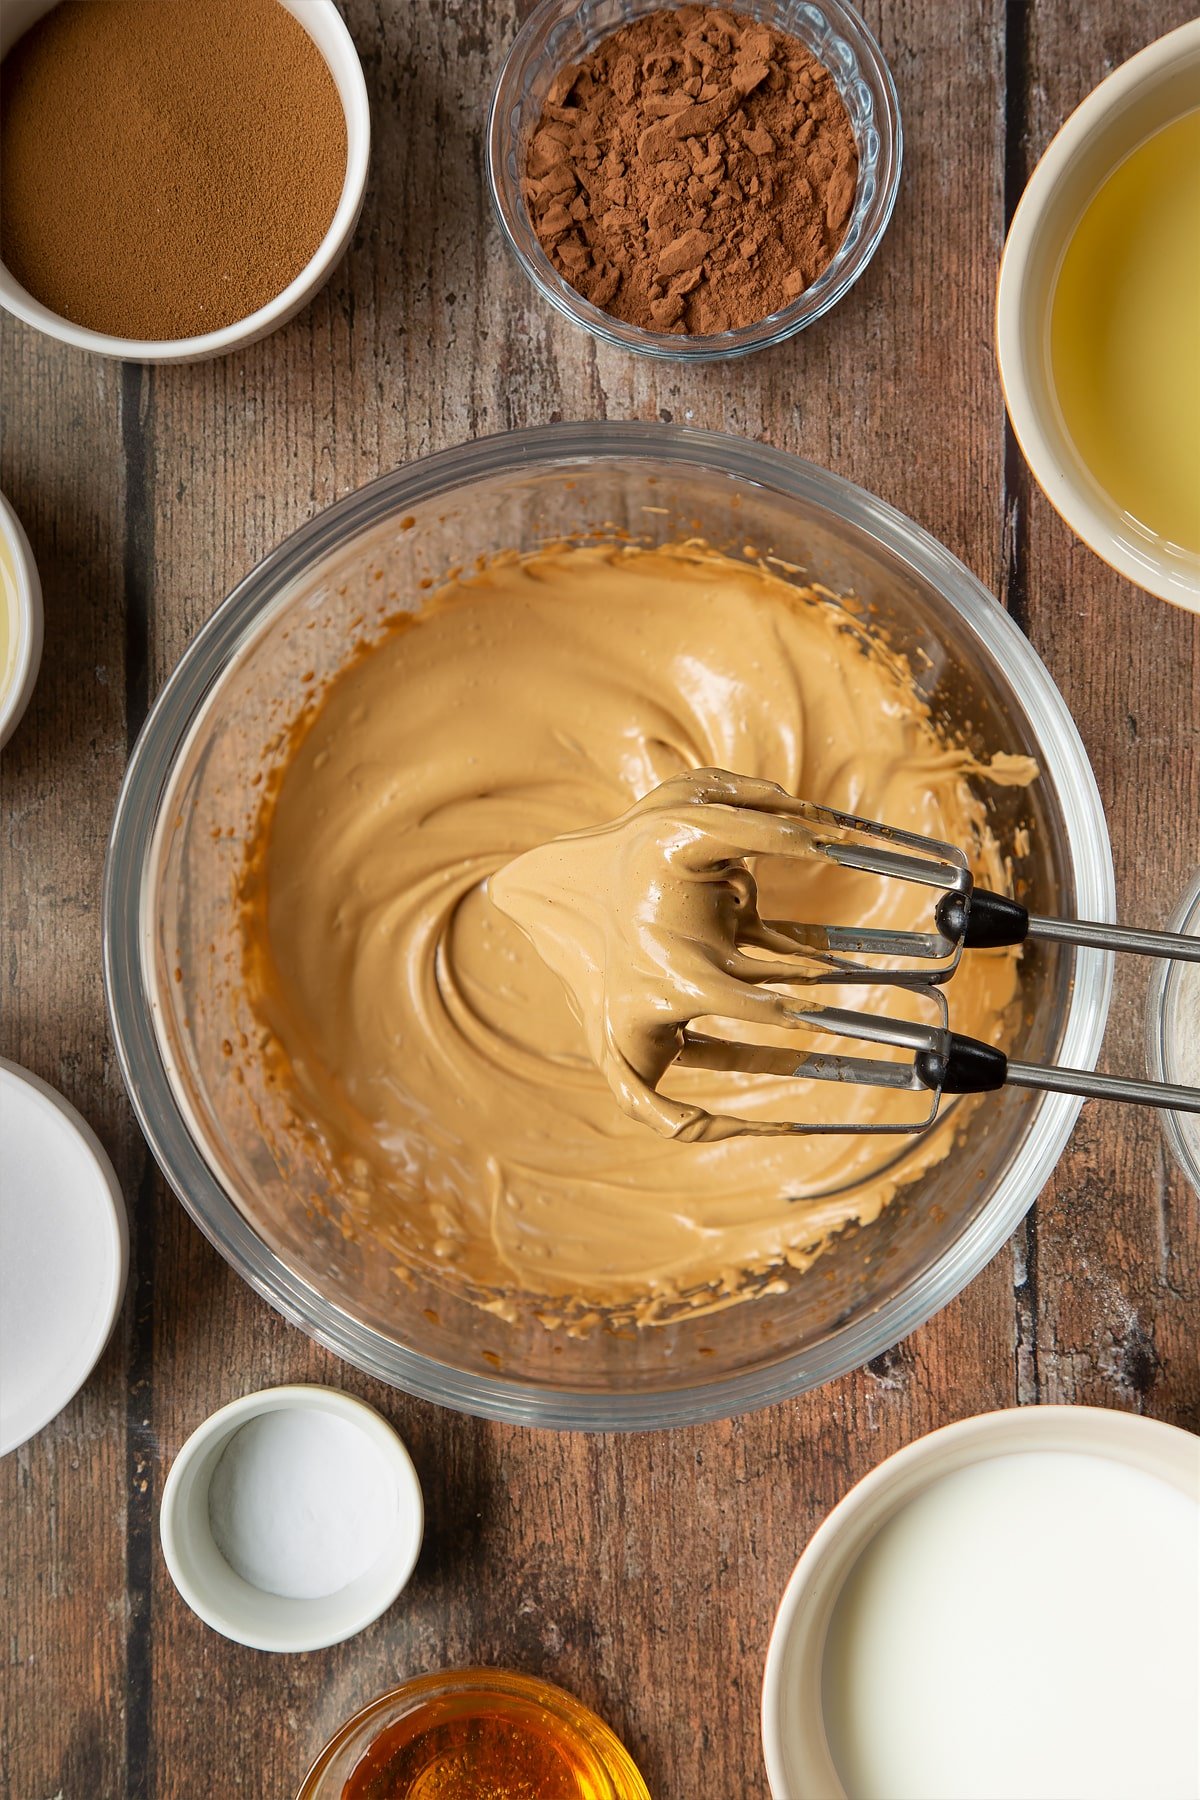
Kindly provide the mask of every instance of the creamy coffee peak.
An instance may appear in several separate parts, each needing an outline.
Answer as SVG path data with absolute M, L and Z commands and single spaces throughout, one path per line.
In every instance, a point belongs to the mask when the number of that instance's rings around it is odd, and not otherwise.
M 548 967 L 558 976 L 584 1033 L 590 1053 L 624 1112 L 666 1135 L 690 1140 L 780 1130 L 780 1121 L 749 1121 L 674 1101 L 658 1089 L 683 1047 L 684 1029 L 698 1021 L 741 1021 L 741 1035 L 761 1042 L 792 1033 L 816 1000 L 769 990 L 758 983 L 797 985 L 828 974 L 826 965 L 796 954 L 796 945 L 765 925 L 758 911 L 758 887 L 746 858 L 814 858 L 819 854 L 803 805 L 776 784 L 714 769 L 672 776 L 615 821 L 563 836 L 522 855 L 490 878 L 487 892 L 495 905 L 518 925 Z

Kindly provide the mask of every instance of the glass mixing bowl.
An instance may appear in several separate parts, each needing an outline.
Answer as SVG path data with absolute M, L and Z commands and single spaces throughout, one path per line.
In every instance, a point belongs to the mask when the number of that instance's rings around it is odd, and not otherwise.
M 857 594 L 915 668 L 939 720 L 979 752 L 1031 753 L 1043 773 L 1031 789 L 994 792 L 994 830 L 1012 851 L 1027 824 L 1031 849 L 1016 863 L 1026 900 L 1037 912 L 1112 918 L 1113 878 L 1105 820 L 1088 761 L 1063 699 L 1021 632 L 960 562 L 908 520 L 855 486 L 798 459 L 743 440 L 656 424 L 594 423 L 546 427 L 475 442 L 386 476 L 312 520 L 245 578 L 199 634 L 161 694 L 133 754 L 114 818 L 104 893 L 104 973 L 118 1056 L 143 1131 L 166 1176 L 201 1229 L 247 1281 L 286 1316 L 363 1370 L 433 1401 L 491 1417 L 556 1427 L 651 1428 L 732 1414 L 841 1375 L 894 1344 L 952 1298 L 998 1250 L 1036 1196 L 1065 1145 L 1081 1102 L 1066 1096 L 1004 1090 L 971 1110 L 943 1162 L 901 1192 L 873 1225 L 848 1230 L 805 1272 L 788 1272 L 784 1289 L 710 1315 L 650 1328 L 603 1328 L 577 1340 L 528 1320 L 510 1324 L 432 1284 L 401 1285 L 387 1261 L 307 1207 L 306 1169 L 278 1167 L 243 1079 L 239 1034 L 237 883 L 263 775 L 306 695 L 388 613 L 415 607 L 444 573 L 500 549 L 617 530 L 650 544 L 698 534 L 734 554 L 774 554 L 838 594 Z M 1102 1038 L 1111 973 L 1100 952 L 1038 945 L 1026 955 L 1016 1055 L 1092 1067 Z
M 1200 1085 L 1200 966 L 1180 961 L 1163 961 L 1154 965 L 1149 986 L 1146 1026 L 1148 1067 L 1152 1079 L 1185 1085 Z M 1163 1110 L 1159 1114 L 1171 1153 L 1196 1194 L 1200 1198 L 1200 1116 Z M 1200 873 L 1198 869 L 1167 925 L 1169 931 L 1200 937 Z

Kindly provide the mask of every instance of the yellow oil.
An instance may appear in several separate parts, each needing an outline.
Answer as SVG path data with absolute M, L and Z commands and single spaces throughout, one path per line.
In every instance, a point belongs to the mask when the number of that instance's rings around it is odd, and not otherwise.
M 0 701 L 7 695 L 15 673 L 18 637 L 17 593 L 15 573 L 7 543 L 0 525 Z
M 1056 391 L 1069 434 L 1082 461 L 1113 501 L 1146 533 L 1200 556 L 1200 107 L 1159 130 L 1126 158 L 1090 201 L 1068 245 L 1059 274 L 1051 312 L 1051 363 Z

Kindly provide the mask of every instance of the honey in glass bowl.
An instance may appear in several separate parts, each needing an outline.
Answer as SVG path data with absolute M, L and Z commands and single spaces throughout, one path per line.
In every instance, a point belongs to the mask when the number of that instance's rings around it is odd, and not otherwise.
M 417 1678 L 386 1694 L 347 1723 L 321 1754 L 302 1787 L 298 1800 L 650 1800 L 647 1788 L 623 1745 L 597 1715 L 553 1684 L 505 1671 L 474 1669 Z

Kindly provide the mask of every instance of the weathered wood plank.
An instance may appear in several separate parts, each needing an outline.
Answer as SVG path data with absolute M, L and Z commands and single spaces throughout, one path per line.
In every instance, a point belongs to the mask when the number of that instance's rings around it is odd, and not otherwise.
M 127 1193 L 135 1187 L 144 1150 L 130 1117 L 107 1038 L 100 970 L 100 884 L 108 819 L 124 767 L 126 738 L 123 560 L 126 524 L 122 472 L 122 389 L 119 369 L 68 353 L 6 319 L 0 341 L 5 411 L 0 481 L 29 533 L 43 583 L 46 627 L 41 676 L 28 712 L 0 758 L 0 881 L 4 910 L 4 1001 L 0 1013 L 0 1051 L 60 1088 L 92 1123 L 112 1157 Z M 85 1393 L 33 1441 L 0 1462 L 0 1583 L 6 1623 L 0 1727 L 0 1786 L 13 1795 L 124 1791 L 126 1644 L 129 1622 L 125 1578 L 128 1477 L 125 1428 L 128 1327 L 120 1326 Z

